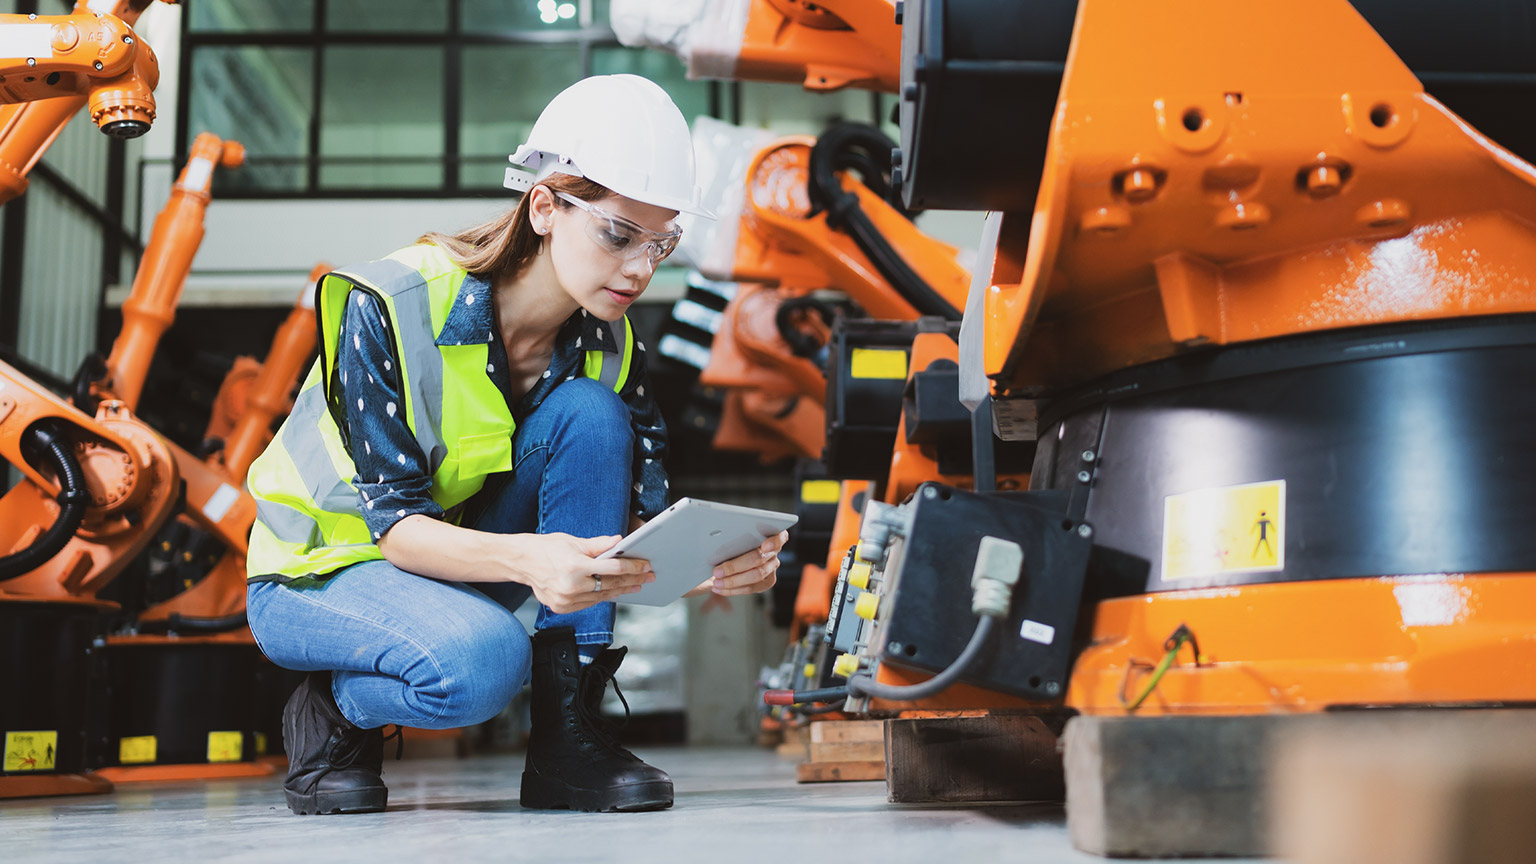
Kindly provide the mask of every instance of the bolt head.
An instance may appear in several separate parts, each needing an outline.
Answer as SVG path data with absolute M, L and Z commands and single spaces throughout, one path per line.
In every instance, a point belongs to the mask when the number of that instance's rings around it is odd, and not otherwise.
M 938 494 L 936 489 L 930 486 L 931 487 L 925 487 L 923 491 L 923 497 L 929 499 L 936 498 Z
M 1082 461 L 1090 463 L 1096 460 L 1096 453 L 1091 449 L 1089 450 L 1084 450 L 1081 455 Z
M 887 646 L 887 653 L 892 654 L 899 654 L 904 646 L 898 642 L 890 642 Z
M 1078 482 L 1083 483 L 1088 483 L 1091 479 L 1091 474 L 1086 470 L 1078 471 L 1077 478 Z
M 1045 683 L 1044 690 L 1051 695 L 1057 695 L 1060 691 L 1060 684 L 1055 681 L 1049 681 Z
M 1087 538 L 1091 536 L 1094 530 L 1088 524 L 1082 524 L 1078 526 L 1077 531 L 1078 535 L 1083 538 Z
M 34 67 L 38 64 L 35 58 L 30 58 L 30 56 L 27 60 L 27 65 L 30 67 Z

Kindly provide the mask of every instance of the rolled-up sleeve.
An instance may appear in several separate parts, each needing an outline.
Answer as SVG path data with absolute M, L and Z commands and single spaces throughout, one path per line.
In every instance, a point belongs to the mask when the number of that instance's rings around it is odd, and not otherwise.
M 637 340 L 629 376 L 619 394 L 629 410 L 635 437 L 635 451 L 632 472 L 633 482 L 630 512 L 644 521 L 653 518 L 668 506 L 669 480 L 663 461 L 667 451 L 668 434 L 665 423 L 648 387 L 645 344 Z
M 354 289 L 349 295 L 341 329 L 337 359 L 350 453 L 357 472 L 353 482 L 359 494 L 359 509 L 376 543 L 397 522 L 414 513 L 442 519 L 444 511 L 430 496 L 432 481 L 427 460 L 407 424 L 401 395 L 398 358 L 388 336 L 378 299 L 365 291 Z

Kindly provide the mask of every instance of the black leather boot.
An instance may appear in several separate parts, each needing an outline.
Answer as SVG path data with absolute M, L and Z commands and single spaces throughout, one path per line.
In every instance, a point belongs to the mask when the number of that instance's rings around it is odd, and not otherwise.
M 306 677 L 287 702 L 283 717 L 284 744 L 290 761 L 284 788 L 288 807 L 296 814 L 368 813 L 385 810 L 388 791 L 381 778 L 383 737 L 382 728 L 364 730 L 354 725 L 342 715 L 333 698 L 330 672 L 317 672 Z
M 538 631 L 533 638 L 533 679 L 530 738 L 521 788 L 520 805 L 532 809 L 567 809 L 587 811 L 638 811 L 664 809 L 673 804 L 673 784 L 666 773 L 647 764 L 618 745 L 601 718 L 598 710 L 607 681 L 611 679 L 625 653 L 623 649 L 605 651 L 590 665 L 582 666 L 571 627 Z

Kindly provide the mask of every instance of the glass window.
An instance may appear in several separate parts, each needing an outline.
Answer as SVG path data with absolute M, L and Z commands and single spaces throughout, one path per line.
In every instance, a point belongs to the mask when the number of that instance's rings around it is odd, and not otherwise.
M 193 31 L 212 32 L 248 32 L 313 31 L 315 0 L 197 0 L 188 4 L 187 12 L 191 15 L 189 26 Z
M 544 32 L 579 29 L 582 23 L 578 5 L 583 0 L 462 0 L 461 13 L 462 28 L 465 33 L 478 34 Z
M 321 186 L 325 188 L 433 188 L 443 184 L 444 128 L 444 86 L 445 50 L 441 47 L 328 46 L 325 50 L 321 113 Z
M 307 48 L 246 46 L 242 47 L 198 47 L 191 70 L 188 145 L 198 132 L 207 131 L 242 142 L 251 157 L 241 170 L 216 172 L 216 189 L 302 190 L 306 183 L 309 119 L 312 112 L 313 53 Z
M 697 116 L 709 114 L 709 85 L 707 81 L 690 81 L 685 78 L 686 69 L 677 57 L 657 50 L 602 47 L 593 49 L 591 74 L 596 75 L 627 73 L 643 76 L 657 83 L 670 95 L 690 124 Z
M 378 32 L 443 33 L 447 29 L 449 0 L 327 0 L 325 28 L 330 32 Z
M 467 189 L 501 188 L 508 156 L 523 143 L 542 109 L 557 93 L 581 78 L 580 50 L 575 44 L 469 47 L 463 48 L 462 117 L 460 145 L 464 160 L 459 182 Z

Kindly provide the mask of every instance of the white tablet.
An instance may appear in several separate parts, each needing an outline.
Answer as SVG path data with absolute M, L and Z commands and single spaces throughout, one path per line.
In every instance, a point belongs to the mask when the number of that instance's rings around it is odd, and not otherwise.
M 657 578 L 635 593 L 620 597 L 615 602 L 654 606 L 666 606 L 711 577 L 714 566 L 753 549 L 765 540 L 794 525 L 798 518 L 792 514 L 694 499 L 684 497 L 597 557 L 601 559 L 617 557 L 648 559 Z

